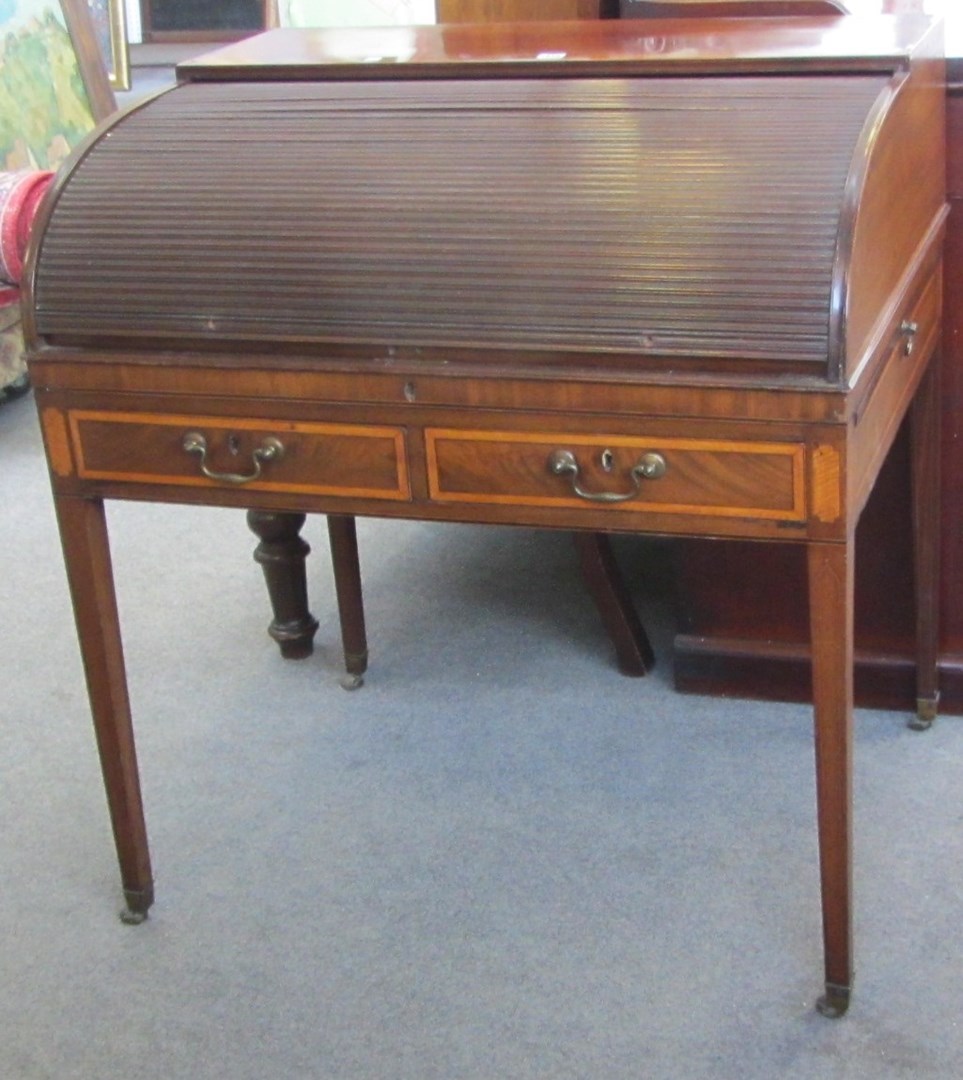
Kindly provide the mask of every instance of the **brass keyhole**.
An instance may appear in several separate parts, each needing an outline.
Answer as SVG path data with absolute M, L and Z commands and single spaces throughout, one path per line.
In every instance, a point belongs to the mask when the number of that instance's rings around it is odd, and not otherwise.
M 235 434 L 230 434 L 227 441 L 227 447 L 230 454 L 234 456 L 238 455 L 240 451 L 240 438 Z
M 600 456 L 601 466 L 605 472 L 611 472 L 614 466 L 614 455 L 610 449 L 605 449 Z

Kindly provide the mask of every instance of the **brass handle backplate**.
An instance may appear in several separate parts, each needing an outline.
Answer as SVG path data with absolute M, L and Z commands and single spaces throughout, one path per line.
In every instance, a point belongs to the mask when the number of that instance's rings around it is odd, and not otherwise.
M 571 479 L 571 486 L 575 495 L 585 500 L 600 503 L 619 503 L 627 501 L 638 496 L 641 490 L 643 480 L 653 480 L 662 477 L 667 472 L 667 463 L 665 458 L 657 452 L 648 452 L 642 455 L 629 474 L 633 486 L 630 492 L 590 492 L 581 487 L 579 480 L 580 470 L 576 457 L 570 450 L 558 449 L 551 454 L 548 460 L 548 468 L 556 476 L 568 475 Z
M 272 460 L 278 460 L 284 456 L 284 447 L 280 440 L 272 436 L 266 436 L 252 454 L 253 472 L 247 473 L 218 472 L 208 467 L 206 459 L 207 451 L 207 441 L 200 432 L 189 432 L 183 436 L 182 447 L 187 453 L 199 456 L 201 473 L 206 477 L 214 481 L 240 485 L 256 480 L 262 475 L 262 464 Z

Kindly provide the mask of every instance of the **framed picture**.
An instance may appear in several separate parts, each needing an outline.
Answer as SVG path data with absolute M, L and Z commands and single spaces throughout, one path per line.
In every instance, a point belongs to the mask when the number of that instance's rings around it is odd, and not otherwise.
M 130 90 L 129 49 L 126 30 L 126 18 L 124 0 L 87 0 L 95 35 L 105 64 L 110 84 L 114 90 Z
M 115 110 L 114 97 L 94 35 L 86 0 L 0 0 L 0 172 L 24 169 L 55 169 L 95 124 Z

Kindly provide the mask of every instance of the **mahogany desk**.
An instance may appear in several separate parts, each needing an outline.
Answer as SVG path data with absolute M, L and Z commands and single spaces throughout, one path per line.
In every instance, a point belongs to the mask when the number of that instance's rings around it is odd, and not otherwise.
M 754 540 L 801 547 L 808 563 L 826 992 L 819 1009 L 835 1017 L 847 1009 L 852 981 L 852 712 L 854 527 L 904 415 L 912 417 L 918 599 L 918 694 L 923 723 L 935 714 L 936 446 L 934 353 L 940 336 L 942 240 L 945 214 L 941 28 L 924 20 L 830 21 L 510 24 L 347 34 L 275 31 L 181 67 L 181 85 L 101 128 L 69 166 L 41 210 L 31 261 L 27 308 L 31 363 L 130 921 L 144 918 L 154 896 L 102 501 L 121 498 L 307 512 Z

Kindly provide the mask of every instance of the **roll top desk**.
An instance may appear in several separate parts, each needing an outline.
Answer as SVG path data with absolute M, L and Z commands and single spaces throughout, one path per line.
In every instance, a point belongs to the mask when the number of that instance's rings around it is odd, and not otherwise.
M 918 701 L 922 726 L 935 715 L 935 356 L 941 321 L 941 246 L 945 213 L 942 30 L 924 19 L 793 19 L 437 27 L 364 32 L 274 31 L 181 66 L 178 86 L 105 124 L 74 157 L 44 205 L 31 258 L 27 308 L 31 363 L 130 920 L 147 914 L 153 891 L 102 501 L 136 499 L 289 511 L 755 540 L 804 546 L 808 558 L 826 991 L 819 1008 L 831 1016 L 846 1011 L 852 980 L 851 845 L 853 529 L 900 422 L 912 416 L 918 600 Z

